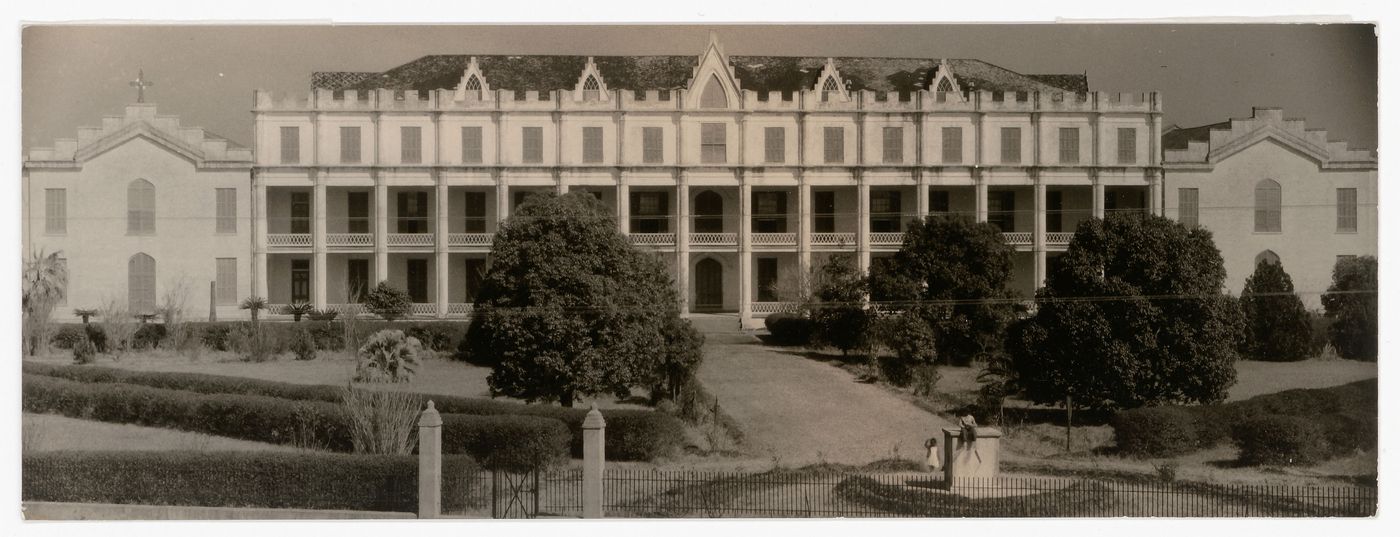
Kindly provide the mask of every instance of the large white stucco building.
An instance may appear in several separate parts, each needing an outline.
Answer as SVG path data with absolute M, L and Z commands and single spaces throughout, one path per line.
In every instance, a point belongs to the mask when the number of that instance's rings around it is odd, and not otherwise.
M 777 307 L 774 285 L 837 252 L 855 253 L 863 266 L 898 249 L 907 220 L 935 213 L 960 213 L 1000 225 L 1017 251 L 1015 285 L 1029 295 L 1081 220 L 1115 210 L 1161 212 L 1162 172 L 1159 163 L 1162 101 L 1156 93 L 1089 93 L 1085 76 L 1024 75 L 976 60 L 727 56 L 714 37 L 698 56 L 428 56 L 382 73 L 316 73 L 310 95 L 280 96 L 258 91 L 254 111 L 252 292 L 280 304 L 304 299 L 320 307 L 342 307 L 355 292 L 386 279 L 413 294 L 415 314 L 451 317 L 467 314 L 497 227 L 531 191 L 589 191 L 617 210 L 621 232 L 669 261 L 689 311 L 736 311 L 745 323 Z
M 1163 135 L 1167 215 L 1189 225 L 1200 225 L 1210 230 L 1224 258 L 1229 290 L 1238 294 L 1258 263 L 1265 259 L 1283 263 L 1303 301 L 1311 308 L 1320 307 L 1320 293 L 1329 287 L 1334 264 L 1340 257 L 1378 254 L 1377 161 L 1370 151 L 1349 148 L 1346 142 L 1329 140 L 1326 130 L 1307 128 L 1303 120 L 1286 118 L 1279 108 L 1255 108 L 1251 117 L 1186 129 L 1171 129 Z
M 187 313 L 203 318 L 210 312 L 210 284 L 215 287 L 214 307 L 221 318 L 239 317 L 238 302 L 247 295 L 251 255 L 250 178 L 252 152 L 199 128 L 182 126 L 177 118 L 158 114 L 154 104 L 140 103 L 127 106 L 123 115 L 104 118 L 99 126 L 78 129 L 77 138 L 56 140 L 52 147 L 29 150 L 23 165 L 22 190 L 24 212 L 22 253 L 27 257 L 32 251 L 60 252 L 70 274 L 66 300 L 55 312 L 55 318 L 71 318 L 73 308 L 94 309 L 111 300 L 128 306 L 133 313 L 154 313 L 163 295 L 182 281 L 190 289 Z

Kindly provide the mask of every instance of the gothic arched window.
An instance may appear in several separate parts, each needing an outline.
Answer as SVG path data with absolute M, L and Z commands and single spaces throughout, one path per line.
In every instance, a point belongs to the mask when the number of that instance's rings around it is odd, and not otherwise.
M 831 96 L 835 95 L 839 95 L 841 89 L 835 78 L 836 77 L 828 77 L 824 83 L 821 92 L 821 100 L 824 102 L 829 101 Z
M 154 234 L 155 190 L 154 185 L 145 179 L 135 179 L 128 185 L 128 234 L 135 235 Z
M 585 81 L 583 87 L 583 99 L 586 101 L 596 101 L 600 99 L 600 85 L 595 77 L 589 76 Z
M 1255 190 L 1255 232 L 1281 232 L 1281 187 L 1279 183 L 1271 179 L 1264 179 L 1257 184 Z
M 475 100 L 481 100 L 483 96 L 483 91 L 481 83 L 478 77 L 472 76 L 467 82 L 465 86 L 465 92 L 468 99 Z
M 717 75 L 712 75 L 710 79 L 702 91 L 700 104 L 701 108 L 729 108 L 727 96 Z

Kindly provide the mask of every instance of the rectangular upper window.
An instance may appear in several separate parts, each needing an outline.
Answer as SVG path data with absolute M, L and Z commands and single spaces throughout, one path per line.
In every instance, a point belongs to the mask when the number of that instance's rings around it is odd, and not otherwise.
M 1356 232 L 1358 228 L 1357 215 L 1357 188 L 1336 188 L 1337 210 L 1337 232 Z
M 663 129 L 660 127 L 642 127 L 643 141 L 643 163 L 648 164 L 658 164 L 663 163 L 664 159 L 663 140 Z
M 897 164 L 903 162 L 903 127 L 883 127 L 883 162 L 889 164 Z
M 422 148 L 421 127 L 413 126 L 405 126 L 401 128 L 400 140 L 401 146 L 401 163 L 408 164 L 417 164 L 422 162 Z
M 1136 128 L 1119 128 L 1117 139 L 1117 159 L 1119 164 L 1132 164 L 1136 163 L 1137 144 L 1136 139 Z
M 828 164 L 839 164 L 844 163 L 844 127 L 823 127 L 824 156 L 824 162 Z
M 1021 160 L 1021 129 L 1018 127 L 1004 127 L 1000 129 L 1001 145 L 1001 163 L 1006 164 L 1019 164 Z
M 727 162 L 727 150 L 726 143 L 727 134 L 726 123 L 701 123 L 701 162 L 707 164 L 718 164 Z
M 45 189 L 45 232 L 49 234 L 66 234 L 66 189 Z
M 781 127 L 765 127 L 764 132 L 764 159 L 765 163 L 776 164 L 781 164 L 785 162 L 785 128 Z
M 369 200 L 369 192 L 363 191 L 351 191 L 346 193 L 346 215 L 347 233 L 370 233 Z
M 947 164 L 957 164 L 963 162 L 962 153 L 963 155 L 962 127 L 944 127 L 941 129 L 942 145 L 942 163 Z
M 238 303 L 238 291 L 237 258 L 216 258 L 215 300 L 217 305 L 230 305 Z
M 281 164 L 298 164 L 300 161 L 300 150 L 299 127 L 293 126 L 284 126 L 280 128 L 280 150 Z
M 360 127 L 348 126 L 344 126 L 339 129 L 340 135 L 340 162 L 343 164 L 356 164 L 361 162 L 361 132 Z
M 216 233 L 235 233 L 237 230 L 237 190 L 234 188 L 216 188 Z
M 1195 188 L 1178 188 L 1178 221 L 1182 224 L 1189 227 L 1194 227 L 1199 225 L 1199 189 Z
M 584 163 L 595 164 L 602 163 L 604 159 L 603 128 L 594 126 L 582 127 L 582 157 Z
M 466 233 L 486 233 L 486 193 L 479 191 L 464 191 L 465 199 L 464 214 L 465 218 L 463 231 Z
M 465 164 L 477 164 L 482 163 L 482 149 L 483 145 L 482 130 L 481 126 L 467 126 L 461 128 L 462 148 L 462 162 Z
M 1080 153 L 1079 129 L 1071 127 L 1059 128 L 1059 164 L 1078 164 Z
M 522 134 L 521 147 L 522 155 L 521 159 L 523 163 L 534 164 L 543 162 L 543 128 L 537 126 L 533 127 L 522 127 Z

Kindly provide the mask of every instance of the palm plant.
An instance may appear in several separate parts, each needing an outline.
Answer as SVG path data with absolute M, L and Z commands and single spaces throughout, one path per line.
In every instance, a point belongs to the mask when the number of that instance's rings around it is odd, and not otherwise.
M 41 250 L 32 253 L 29 259 L 25 261 L 22 277 L 22 290 L 23 324 L 27 342 L 25 349 L 27 355 L 34 355 L 40 342 L 46 342 L 45 334 L 50 316 L 54 307 L 65 298 L 68 276 L 66 265 L 60 256 L 61 250 L 46 254 Z
M 267 308 L 268 303 L 265 298 L 257 296 L 251 296 L 244 299 L 240 305 L 240 309 L 250 310 L 251 319 L 255 324 L 258 320 L 260 311 Z
M 402 330 L 383 330 L 372 335 L 369 339 L 358 351 L 358 362 L 354 379 L 357 382 L 406 382 L 411 381 L 418 368 L 422 346 L 416 338 L 406 336 Z
M 80 317 L 81 317 L 83 324 L 88 324 L 91 317 L 98 316 L 98 310 L 94 309 L 86 309 L 80 308 L 73 311 L 74 315 Z
M 304 301 L 300 301 L 284 306 L 281 313 L 293 316 L 294 322 L 300 322 L 301 318 L 305 315 L 315 312 L 316 310 L 311 304 Z

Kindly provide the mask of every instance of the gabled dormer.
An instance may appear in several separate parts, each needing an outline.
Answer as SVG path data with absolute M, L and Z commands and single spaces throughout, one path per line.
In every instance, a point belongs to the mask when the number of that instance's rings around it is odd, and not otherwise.
M 488 99 L 490 89 L 481 71 L 476 57 L 471 57 L 454 94 L 454 101 L 472 100 L 477 101 Z
M 829 57 L 826 62 L 813 88 L 821 102 L 847 102 L 851 99 L 845 83 L 834 63 L 834 59 Z
M 610 98 L 606 84 L 594 61 L 593 57 L 588 57 L 587 62 L 579 78 L 573 91 L 573 101 L 578 102 L 608 102 Z
M 741 101 L 740 86 L 733 69 L 719 42 L 715 32 L 711 32 L 709 41 L 704 52 L 700 55 L 698 65 L 693 69 L 692 76 L 687 84 L 688 93 L 687 107 L 703 109 L 720 109 L 737 108 Z
M 960 100 L 963 98 L 963 94 L 952 68 L 947 59 L 941 59 L 939 64 L 933 77 L 929 83 L 929 90 L 936 95 L 941 95 L 945 99 L 955 99 Z

